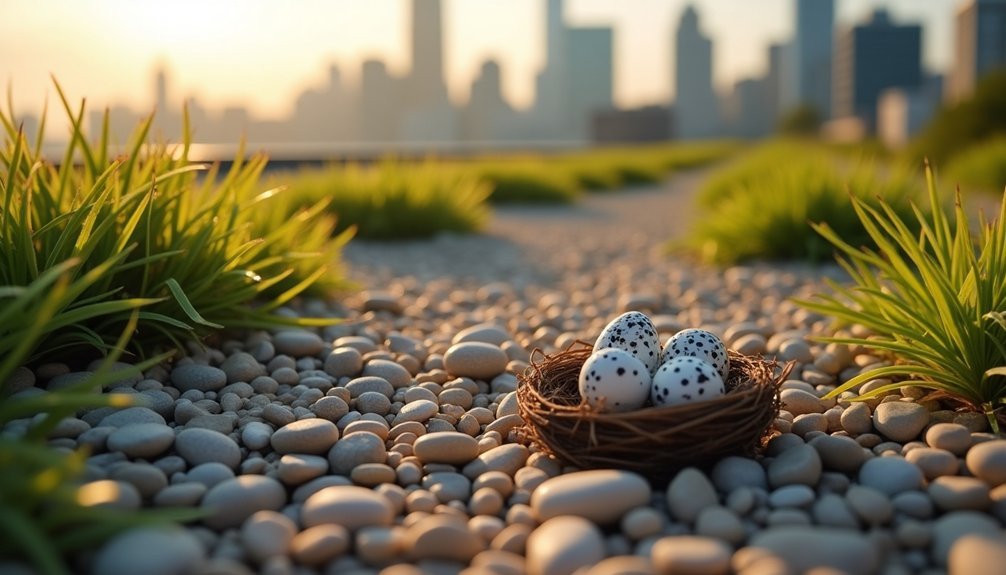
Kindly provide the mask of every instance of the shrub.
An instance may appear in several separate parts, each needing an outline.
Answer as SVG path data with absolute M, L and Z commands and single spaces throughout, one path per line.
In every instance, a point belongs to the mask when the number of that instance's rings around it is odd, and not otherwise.
M 490 215 L 486 200 L 490 192 L 489 185 L 475 176 L 453 167 L 429 161 L 413 165 L 387 160 L 372 166 L 350 165 L 346 166 L 334 165 L 318 170 L 306 170 L 293 175 L 285 174 L 281 177 L 290 179 L 288 205 L 279 213 L 286 213 L 299 207 L 322 201 L 327 202 L 327 210 L 337 216 L 336 234 L 356 229 L 357 237 L 386 240 L 430 237 L 440 232 L 466 233 L 481 230 Z
M 1006 137 L 1001 137 L 974 145 L 955 156 L 947 166 L 945 179 L 967 190 L 973 190 L 996 193 L 1002 191 L 1006 185 Z
M 857 199 L 852 200 L 857 215 L 877 248 L 864 249 L 847 241 L 840 232 L 823 223 L 814 228 L 843 254 L 839 261 L 852 277 L 851 286 L 831 282 L 832 294 L 823 294 L 812 300 L 800 302 L 805 308 L 869 328 L 875 335 L 863 338 L 827 338 L 831 341 L 862 346 L 896 359 L 894 365 L 870 369 L 846 382 L 829 394 L 833 397 L 878 377 L 898 380 L 862 396 L 874 397 L 905 385 L 916 385 L 943 392 L 985 413 L 995 431 L 1006 396 L 1006 206 L 1006 193 L 996 220 L 990 223 L 982 217 L 979 236 L 974 236 L 959 193 L 952 220 L 941 205 L 931 171 L 927 170 L 930 216 L 916 209 L 911 223 L 882 201 L 877 208 Z
M 516 158 L 482 159 L 474 160 L 469 168 L 478 176 L 491 184 L 490 202 L 495 204 L 520 203 L 561 204 L 574 202 L 581 193 L 579 184 L 569 170 L 562 168 L 561 164 L 555 165 L 545 158 Z

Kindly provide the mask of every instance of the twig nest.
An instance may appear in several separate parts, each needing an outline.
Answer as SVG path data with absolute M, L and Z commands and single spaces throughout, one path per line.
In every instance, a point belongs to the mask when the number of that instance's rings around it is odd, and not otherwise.
M 526 439 L 564 463 L 584 469 L 599 468 L 617 468 L 635 471 L 656 481 L 665 481 L 683 467 L 708 465 L 727 455 L 739 454 L 752 455 L 771 432 L 771 425 L 779 411 L 779 387 L 793 367 L 727 350 L 730 370 L 723 382 L 723 394 L 702 401 L 669 405 L 647 405 L 638 409 L 620 412 L 603 409 L 603 402 L 590 403 L 581 395 L 579 387 L 580 372 L 594 350 L 587 342 L 577 342 L 563 351 L 549 356 L 537 350 L 532 355 L 530 367 L 519 377 L 518 395 L 519 411 L 525 423 L 523 431 Z

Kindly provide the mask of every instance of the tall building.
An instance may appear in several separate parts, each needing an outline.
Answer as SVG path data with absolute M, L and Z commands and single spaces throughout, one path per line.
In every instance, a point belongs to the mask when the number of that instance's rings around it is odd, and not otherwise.
M 733 90 L 726 102 L 726 121 L 731 135 L 742 138 L 751 139 L 764 137 L 771 133 L 773 124 L 770 114 L 769 93 L 769 82 L 767 78 L 749 78 L 737 81 L 734 85 Z
M 399 94 L 398 80 L 390 75 L 383 61 L 370 59 L 363 62 L 362 69 L 360 93 L 360 138 L 367 141 L 382 142 L 391 142 L 397 140 L 400 117 Z
M 871 133 L 875 126 L 877 104 L 881 93 L 888 88 L 918 88 L 923 82 L 921 59 L 922 33 L 920 24 L 900 25 L 893 23 L 886 11 L 879 9 L 873 12 L 872 17 L 868 22 L 850 27 L 840 32 L 836 41 L 833 83 L 833 117 L 837 119 L 856 117 L 862 121 L 866 130 Z
M 832 108 L 831 101 L 832 61 L 834 18 L 835 11 L 834 0 L 795 0 L 795 31 L 787 61 L 789 68 L 784 74 L 782 101 L 782 111 L 801 105 L 810 105 L 825 119 L 829 116 Z
M 997 68 L 1006 67 L 1006 0 L 966 0 L 959 6 L 955 20 L 954 60 L 946 86 L 946 97 L 952 101 L 958 101 L 969 96 L 982 76 Z
M 782 112 L 782 104 L 781 99 L 783 75 L 784 57 L 788 45 L 779 43 L 768 46 L 768 67 L 765 79 L 766 105 L 767 121 L 772 129 L 778 124 Z
M 545 24 L 546 39 L 545 67 L 539 72 L 536 82 L 536 95 L 535 112 L 539 128 L 543 136 L 562 139 L 568 136 L 571 118 L 565 105 L 567 90 L 566 81 L 568 77 L 566 71 L 568 34 L 563 18 L 563 0 L 547 0 Z
M 679 139 L 696 139 L 716 137 L 719 133 L 718 101 L 713 87 L 712 42 L 700 29 L 699 16 L 695 8 L 689 5 L 683 13 L 676 32 L 674 63 L 675 97 L 672 115 L 672 120 L 675 137 Z
M 609 27 L 584 27 L 567 29 L 568 55 L 566 66 L 566 79 L 567 95 L 565 106 L 572 119 L 571 136 L 579 140 L 587 139 L 590 134 L 592 118 L 595 113 L 613 108 L 613 30 Z
M 463 137 L 469 141 L 487 142 L 505 139 L 508 135 L 508 129 L 512 124 L 513 111 L 504 98 L 502 92 L 501 71 L 499 63 L 494 60 L 487 60 L 482 65 L 478 77 L 473 81 L 470 95 L 463 122 Z
M 459 123 L 456 112 L 448 98 L 443 69 L 443 36 L 441 0 L 412 0 L 411 40 L 412 54 L 412 67 L 409 75 L 405 106 L 405 114 L 400 136 L 407 140 L 422 142 L 439 142 L 456 139 L 459 134 Z

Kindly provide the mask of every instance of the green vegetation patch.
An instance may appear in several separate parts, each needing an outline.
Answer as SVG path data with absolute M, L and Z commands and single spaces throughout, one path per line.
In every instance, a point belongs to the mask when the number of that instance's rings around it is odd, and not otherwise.
M 1006 137 L 1000 137 L 974 145 L 956 155 L 946 167 L 944 180 L 960 187 L 966 191 L 972 190 L 989 193 L 1000 193 L 1006 186 Z

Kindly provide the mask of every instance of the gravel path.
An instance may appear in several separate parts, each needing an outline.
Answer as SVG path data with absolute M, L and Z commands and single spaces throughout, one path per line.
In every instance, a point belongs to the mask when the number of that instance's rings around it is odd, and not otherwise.
M 126 511 L 146 507 L 199 507 L 206 517 L 183 528 L 135 528 L 72 560 L 74 573 L 167 575 L 504 574 L 508 575 L 725 574 L 1001 574 L 1006 561 L 1006 440 L 987 432 L 984 417 L 958 412 L 910 387 L 867 402 L 822 398 L 833 387 L 881 361 L 863 349 L 815 342 L 809 335 L 834 333 L 829 323 L 789 301 L 821 291 L 823 277 L 838 275 L 834 267 L 758 265 L 710 269 L 664 256 L 661 245 L 687 231 L 693 193 L 708 171 L 674 175 L 666 184 L 607 195 L 589 195 L 573 207 L 497 209 L 485 234 L 400 243 L 352 242 L 344 252 L 351 275 L 365 289 L 337 303 L 309 301 L 289 313 L 336 314 L 346 321 L 326 329 L 235 334 L 217 348 L 195 349 L 186 357 L 112 385 L 112 392 L 140 395 L 141 407 L 83 410 L 61 421 L 50 437 L 57 448 L 89 447 L 83 498 Z M 647 313 L 661 341 L 684 328 L 707 328 L 737 352 L 795 362 L 783 389 L 773 438 L 758 457 L 729 456 L 706 468 L 687 467 L 659 486 L 628 470 L 575 470 L 523 441 L 516 389 L 535 348 L 551 354 L 577 340 L 594 341 L 609 322 L 630 309 Z M 18 393 L 39 394 L 88 376 L 60 363 L 17 372 Z M 25 434 L 35 420 L 21 419 L 4 426 L 3 434 Z M 0 573 L 30 573 L 0 556 Z

